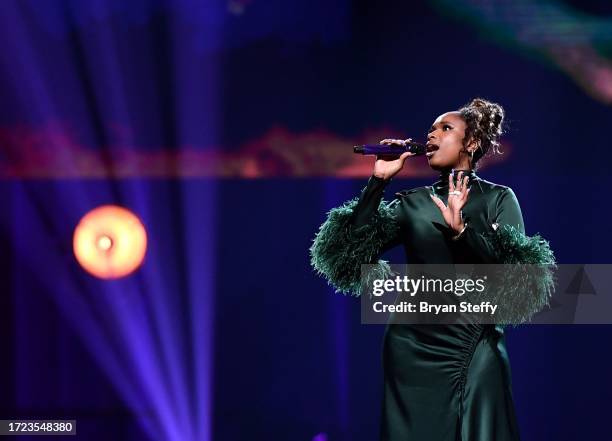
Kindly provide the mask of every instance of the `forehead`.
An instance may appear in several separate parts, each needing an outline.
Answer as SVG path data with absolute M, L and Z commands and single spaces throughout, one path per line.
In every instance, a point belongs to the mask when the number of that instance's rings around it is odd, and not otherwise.
M 437 117 L 433 124 L 438 124 L 444 121 L 458 125 L 465 125 L 465 123 L 463 119 L 458 111 L 450 111 L 452 112 L 447 112 Z

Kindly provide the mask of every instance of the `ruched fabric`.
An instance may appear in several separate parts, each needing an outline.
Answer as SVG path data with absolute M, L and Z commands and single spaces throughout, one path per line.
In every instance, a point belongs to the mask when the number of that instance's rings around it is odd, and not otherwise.
M 383 348 L 384 396 L 382 410 L 381 441 L 415 440 L 466 441 L 514 441 L 520 439 L 512 400 L 510 367 L 502 328 L 491 325 L 470 324 L 466 325 L 409 325 L 391 324 L 386 329 Z

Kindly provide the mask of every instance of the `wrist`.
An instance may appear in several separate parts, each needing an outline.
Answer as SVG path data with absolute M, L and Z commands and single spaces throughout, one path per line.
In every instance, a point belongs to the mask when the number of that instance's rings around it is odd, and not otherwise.
M 456 234 L 452 237 L 452 240 L 457 240 L 461 238 L 463 236 L 468 224 L 467 222 L 463 223 L 462 221 L 462 224 L 457 226 L 458 230 L 454 230 Z
M 453 230 L 455 234 L 459 234 L 462 230 L 464 230 L 466 223 L 462 221 L 459 223 L 455 224 L 455 226 L 451 229 Z
M 462 210 L 459 210 L 458 214 L 454 216 L 453 217 L 453 223 L 451 223 L 451 228 L 454 232 L 455 234 L 459 234 L 465 229 L 466 223 L 467 223 Z
M 389 182 L 391 179 L 392 178 L 384 175 L 373 173 L 372 177 L 373 177 L 380 181 Z

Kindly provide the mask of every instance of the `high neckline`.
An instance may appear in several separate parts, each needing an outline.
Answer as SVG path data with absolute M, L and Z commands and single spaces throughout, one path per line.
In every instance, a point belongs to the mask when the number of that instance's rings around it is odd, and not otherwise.
M 438 181 L 434 183 L 434 188 L 448 188 L 449 182 L 449 175 L 452 173 L 455 177 L 461 171 L 463 172 L 462 177 L 469 176 L 469 182 L 468 184 L 479 178 L 476 173 L 474 169 L 446 169 L 440 173 Z

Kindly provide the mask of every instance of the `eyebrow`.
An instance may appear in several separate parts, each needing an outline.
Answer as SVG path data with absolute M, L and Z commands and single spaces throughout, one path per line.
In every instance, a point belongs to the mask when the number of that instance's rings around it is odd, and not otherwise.
M 449 121 L 448 121 L 443 120 L 438 123 L 434 123 L 430 128 L 430 130 L 437 124 L 446 124 L 453 125 L 453 123 Z

